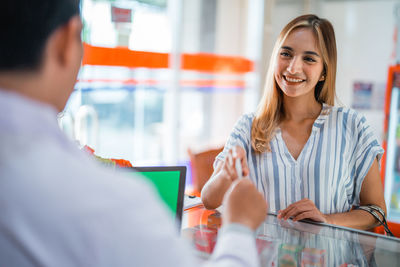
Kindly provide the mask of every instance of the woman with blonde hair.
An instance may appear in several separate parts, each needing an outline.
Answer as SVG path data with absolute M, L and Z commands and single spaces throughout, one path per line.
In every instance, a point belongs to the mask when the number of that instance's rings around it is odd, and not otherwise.
M 366 211 L 354 207 L 372 204 L 386 211 L 379 171 L 379 160 L 384 151 L 379 144 L 365 118 L 352 109 L 334 106 L 337 57 L 334 29 L 329 21 L 313 15 L 304 15 L 294 19 L 283 28 L 277 40 L 272 53 L 263 96 L 256 112 L 243 115 L 236 124 L 222 152 L 215 158 L 213 175 L 202 190 L 202 201 L 207 208 L 215 208 L 221 205 L 224 194 L 231 183 L 242 176 L 248 176 L 263 194 L 269 205 L 269 212 L 278 213 L 278 218 L 298 220 L 305 219 L 362 229 L 369 229 L 376 226 L 377 220 Z M 235 169 L 236 159 L 241 162 Z

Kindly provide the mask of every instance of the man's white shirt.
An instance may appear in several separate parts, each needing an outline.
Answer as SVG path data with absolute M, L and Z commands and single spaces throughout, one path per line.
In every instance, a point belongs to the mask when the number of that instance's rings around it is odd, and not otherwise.
M 199 265 L 188 243 L 179 238 L 178 232 L 166 207 L 158 197 L 153 187 L 139 177 L 132 179 L 99 166 L 62 133 L 57 124 L 57 111 L 51 107 L 5 90 L 0 90 L 0 262 L 1 266 L 97 266 L 194 266 Z M 221 231 L 215 250 L 207 266 L 259 266 L 254 234 L 249 229 L 229 226 Z

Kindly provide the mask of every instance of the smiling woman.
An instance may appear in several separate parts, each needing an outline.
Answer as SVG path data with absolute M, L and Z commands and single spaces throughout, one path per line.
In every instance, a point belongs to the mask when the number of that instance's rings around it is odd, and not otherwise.
M 224 150 L 216 157 L 214 173 L 202 191 L 203 202 L 207 208 L 214 208 L 220 205 L 226 189 L 238 176 L 233 163 L 237 158 L 241 159 L 243 176 L 248 176 L 263 194 L 269 205 L 269 212 L 278 213 L 278 218 L 295 220 L 308 219 L 362 229 L 370 229 L 378 223 L 368 212 L 353 209 L 354 207 L 373 204 L 385 209 L 385 204 L 378 163 L 383 151 L 365 118 L 352 109 L 334 106 L 337 53 L 334 30 L 330 22 L 314 15 L 304 15 L 294 19 L 286 25 L 280 34 L 273 50 L 266 80 L 264 95 L 256 112 L 244 115 L 239 119 L 226 143 Z M 232 152 L 234 146 L 238 153 L 234 156 Z
M 321 53 L 316 41 L 313 32 L 309 29 L 305 28 L 301 28 L 292 32 L 285 41 L 280 50 L 275 70 L 275 79 L 282 91 L 289 97 L 295 97 L 302 96 L 314 100 L 314 88 L 318 81 L 323 81 L 324 77 L 323 72 L 323 62 L 321 57 L 319 56 Z

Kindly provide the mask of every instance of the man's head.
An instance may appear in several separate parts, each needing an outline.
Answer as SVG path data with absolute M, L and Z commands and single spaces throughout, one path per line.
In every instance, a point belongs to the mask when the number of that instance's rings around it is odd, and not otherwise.
M 80 38 L 81 24 L 79 16 L 79 0 L 3 0 L 0 9 L 0 32 L 1 36 L 0 49 L 0 88 L 15 91 L 40 101 L 53 105 L 59 110 L 63 109 L 75 82 L 77 73 L 79 69 L 82 52 L 82 48 Z

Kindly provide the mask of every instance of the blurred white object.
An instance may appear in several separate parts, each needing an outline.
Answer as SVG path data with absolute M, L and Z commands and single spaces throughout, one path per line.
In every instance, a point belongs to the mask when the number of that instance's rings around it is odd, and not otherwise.
M 82 105 L 79 109 L 75 116 L 75 138 L 79 141 L 82 146 L 87 145 L 92 148 L 97 149 L 98 129 L 99 129 L 98 116 L 96 110 L 92 106 L 86 105 Z
M 240 158 L 236 157 L 238 156 L 236 148 L 236 147 L 237 146 L 233 147 L 233 155 L 235 158 L 235 168 L 239 179 L 243 178 L 243 174 L 242 169 Z

